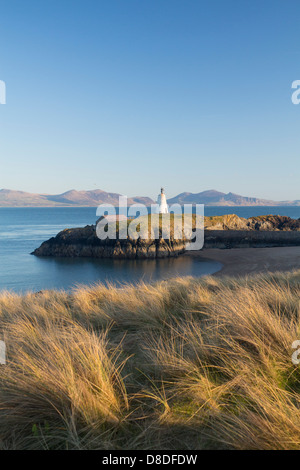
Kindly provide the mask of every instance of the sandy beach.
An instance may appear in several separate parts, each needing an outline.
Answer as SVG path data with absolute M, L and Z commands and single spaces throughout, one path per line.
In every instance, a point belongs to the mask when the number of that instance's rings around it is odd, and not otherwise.
M 205 249 L 201 251 L 191 251 L 185 255 L 190 256 L 217 261 L 223 264 L 223 268 L 214 275 L 221 276 L 225 275 L 234 276 L 241 276 L 264 272 L 288 271 L 300 269 L 300 246 L 298 247 L 283 247 L 261 248 L 246 248 L 224 249 Z

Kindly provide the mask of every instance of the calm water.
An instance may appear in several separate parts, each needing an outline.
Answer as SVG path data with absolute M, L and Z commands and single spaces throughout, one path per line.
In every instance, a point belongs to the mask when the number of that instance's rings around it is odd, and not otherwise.
M 104 260 L 55 258 L 38 258 L 29 254 L 45 240 L 55 235 L 64 228 L 78 227 L 94 223 L 96 219 L 96 208 L 0 208 L 0 289 L 8 289 L 16 291 L 35 290 L 54 288 L 63 288 L 67 289 L 77 284 L 87 284 L 112 281 L 116 283 L 145 281 L 162 279 L 166 279 L 178 275 L 183 276 L 188 275 L 201 276 L 215 272 L 221 268 L 220 264 L 210 260 L 201 261 L 183 257 L 160 260 Z M 249 217 L 254 215 L 275 214 L 287 215 L 294 218 L 300 218 L 300 208 L 251 207 L 225 208 L 208 207 L 205 212 L 206 215 L 220 215 L 233 212 L 242 217 Z

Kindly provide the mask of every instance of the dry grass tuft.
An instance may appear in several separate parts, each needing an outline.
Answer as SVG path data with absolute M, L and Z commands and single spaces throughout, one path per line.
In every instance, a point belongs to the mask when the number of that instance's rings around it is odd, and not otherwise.
M 300 271 L 292 273 L 265 275 L 242 279 L 180 278 L 152 285 L 126 286 L 122 289 L 111 286 L 78 287 L 73 293 L 49 291 L 21 296 L 5 292 L 0 293 L 0 338 L 5 340 L 7 347 L 7 364 L 0 366 L 0 446 L 5 449 L 139 449 L 192 449 L 215 448 L 248 449 L 298 449 L 300 445 L 300 367 L 292 363 L 292 343 L 300 337 Z

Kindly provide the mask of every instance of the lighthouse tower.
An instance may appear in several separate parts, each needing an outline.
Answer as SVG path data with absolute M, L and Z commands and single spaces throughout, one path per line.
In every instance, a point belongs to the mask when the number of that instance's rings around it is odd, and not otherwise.
M 163 188 L 161 188 L 161 192 L 158 196 L 157 202 L 158 206 L 158 213 L 162 214 L 166 214 L 169 212 L 165 193 Z

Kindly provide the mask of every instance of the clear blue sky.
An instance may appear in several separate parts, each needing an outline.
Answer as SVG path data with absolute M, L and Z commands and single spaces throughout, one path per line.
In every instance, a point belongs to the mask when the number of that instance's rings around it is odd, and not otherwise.
M 1 0 L 0 5 L 0 79 L 7 83 L 7 105 L 0 105 L 0 187 L 34 192 L 57 193 L 70 189 L 102 189 L 132 195 L 156 195 L 162 184 L 170 197 L 184 191 L 198 192 L 213 188 L 221 191 L 274 199 L 300 199 L 300 107 L 291 103 L 291 83 L 300 78 L 300 0 L 47 0 Z

